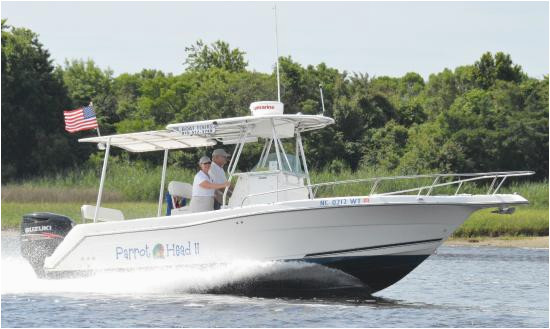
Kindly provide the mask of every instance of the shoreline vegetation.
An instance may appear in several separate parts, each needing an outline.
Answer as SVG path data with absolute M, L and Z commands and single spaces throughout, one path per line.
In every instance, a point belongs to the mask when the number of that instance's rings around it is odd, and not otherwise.
M 1 223 L 2 230 L 17 229 L 24 214 L 35 212 L 53 212 L 68 216 L 77 222 L 81 222 L 80 207 L 84 204 L 95 205 L 97 194 L 98 170 L 83 169 L 78 171 L 68 171 L 56 176 L 44 177 L 2 186 Z M 524 237 L 547 237 L 549 229 L 548 195 L 549 187 L 547 181 L 531 182 L 524 179 L 509 180 L 507 185 L 502 187 L 500 193 L 518 193 L 529 200 L 529 205 L 516 207 L 516 211 L 510 215 L 500 215 L 492 213 L 492 209 L 483 209 L 472 214 L 465 223 L 454 232 L 450 242 L 482 245 L 487 243 L 494 245 L 489 238 L 497 238 L 512 241 L 518 237 L 522 240 L 532 240 Z M 158 186 L 161 172 L 159 167 L 142 165 L 131 165 L 119 162 L 112 162 L 106 179 L 102 206 L 119 209 L 124 213 L 126 219 L 152 217 L 156 217 L 158 201 Z M 362 169 L 354 172 L 346 170 L 337 173 L 326 170 L 311 172 L 312 182 L 318 183 L 370 177 L 393 176 L 397 173 L 375 171 Z M 318 190 L 316 197 L 369 195 L 372 183 L 363 183 Z M 193 171 L 174 165 L 167 173 L 167 180 L 192 181 Z M 401 180 L 378 185 L 377 192 L 407 189 L 415 186 L 411 180 Z M 464 185 L 460 193 L 482 194 L 486 193 L 488 186 L 477 184 Z M 454 194 L 454 191 L 441 189 L 433 192 L 440 194 Z M 431 179 L 424 181 L 417 181 L 417 186 L 432 184 Z
M 331 67 L 325 63 L 301 63 L 289 56 L 279 56 L 284 114 L 326 115 L 335 121 L 324 129 L 308 132 L 304 139 L 309 168 L 337 170 L 343 169 L 380 168 L 405 174 L 439 171 L 454 172 L 472 172 L 518 170 L 534 170 L 537 180 L 548 179 L 548 96 L 549 76 L 529 77 L 510 55 L 498 50 L 494 53 L 487 51 L 472 63 L 431 72 L 427 79 L 413 71 L 394 77 L 357 72 Z M 47 44 L 42 44 L 38 35 L 25 27 L 17 27 L 2 19 L 2 90 L 2 181 L 12 183 L 32 176 L 55 175 L 60 171 L 82 166 L 84 162 L 101 160 L 102 152 L 92 145 L 78 143 L 78 138 L 96 134 L 90 131 L 70 135 L 63 129 L 63 109 L 76 109 L 92 103 L 103 135 L 109 135 L 163 129 L 167 124 L 247 116 L 251 102 L 274 99 L 277 80 L 276 71 L 259 72 L 248 67 L 246 52 L 220 39 L 208 44 L 201 40 L 191 41 L 179 55 L 184 66 L 182 72 L 176 74 L 152 68 L 132 73 L 124 72 L 114 75 L 112 70 L 98 66 L 93 59 L 67 59 L 63 65 L 53 66 Z M 169 164 L 177 163 L 192 168 L 204 151 L 192 148 L 182 152 L 171 152 Z M 238 164 L 251 169 L 262 150 L 262 145 L 249 145 Z M 114 155 L 159 165 L 158 154 L 123 154 L 113 150 Z M 293 149 L 292 143 L 283 142 L 289 151 Z M 323 100 L 318 92 L 322 84 Z
M 461 238 L 452 237 L 443 243 L 447 246 L 465 246 L 488 247 L 522 248 L 540 248 L 549 249 L 549 237 L 547 236 L 536 237 L 520 236 L 513 237 L 509 236 L 504 236 L 502 237 L 483 237 Z
M 538 78 L 529 77 L 509 54 L 484 52 L 474 63 L 434 72 L 426 79 L 412 71 L 400 77 L 372 76 L 365 72 L 352 73 L 320 63 L 301 64 L 289 56 L 278 57 L 282 75 L 283 99 L 286 114 L 318 115 L 321 111 L 336 122 L 325 129 L 310 132 L 304 142 L 312 182 L 319 183 L 363 178 L 439 172 L 472 172 L 516 170 L 534 170 L 536 175 L 506 181 L 500 193 L 518 193 L 529 200 L 529 206 L 518 207 L 513 215 L 496 215 L 487 210 L 476 212 L 454 233 L 453 237 L 494 236 L 548 236 L 548 74 Z M 6 19 L 2 19 L 2 79 L 3 83 L 2 114 L 2 183 L 2 228 L 17 228 L 22 215 L 34 211 L 49 211 L 67 215 L 80 222 L 80 205 L 95 203 L 103 153 L 93 145 L 78 143 L 78 138 L 94 135 L 91 131 L 70 135 L 64 130 L 62 109 L 74 109 L 93 103 L 102 132 L 106 135 L 161 129 L 170 123 L 247 116 L 250 103 L 274 98 L 275 72 L 258 72 L 247 67 L 246 52 L 221 40 L 208 44 L 200 40 L 190 44 L 181 55 L 185 68 L 179 75 L 152 68 L 133 73 L 113 74 L 112 70 L 99 67 L 92 59 L 67 59 L 64 65 L 53 66 L 47 44 L 41 44 L 38 34 L 24 27 L 11 26 Z M 134 154 L 113 150 L 105 184 L 103 206 L 121 209 L 127 218 L 155 216 L 161 173 L 162 153 Z M 194 148 L 169 153 L 167 179 L 192 183 L 197 160 L 212 149 Z M 317 190 L 316 197 L 369 195 L 374 182 L 324 187 Z M 402 190 L 432 184 L 433 178 L 422 180 L 389 181 L 376 186 L 376 193 Z M 249 171 L 262 151 L 260 143 L 249 143 L 239 162 L 239 170 Z M 489 189 L 490 182 L 467 183 L 456 193 L 485 194 Z M 434 189 L 433 194 L 455 194 L 453 186 Z M 295 145 L 283 140 L 284 149 L 292 151 Z M 319 85 L 323 86 L 323 101 L 319 100 Z

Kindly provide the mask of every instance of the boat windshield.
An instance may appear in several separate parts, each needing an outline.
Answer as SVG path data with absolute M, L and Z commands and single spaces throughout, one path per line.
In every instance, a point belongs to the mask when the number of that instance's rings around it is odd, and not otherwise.
M 292 154 L 287 154 L 287 157 L 292 168 L 289 167 L 286 161 L 282 161 L 283 171 L 292 173 L 298 175 L 306 175 L 302 168 L 300 162 L 296 156 Z M 276 153 L 270 153 L 267 157 L 266 166 L 259 166 L 258 164 L 252 168 L 252 172 L 270 171 L 269 163 L 274 163 L 276 166 L 277 162 L 277 157 Z

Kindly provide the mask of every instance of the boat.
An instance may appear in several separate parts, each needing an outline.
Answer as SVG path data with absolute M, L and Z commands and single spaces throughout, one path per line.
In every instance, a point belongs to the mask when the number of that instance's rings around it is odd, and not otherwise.
M 321 115 L 285 114 L 283 103 L 276 101 L 252 102 L 249 116 L 170 124 L 160 130 L 79 139 L 84 143 L 96 143 L 105 153 L 96 205 L 84 205 L 81 209 L 83 218 L 90 221 L 77 225 L 67 216 L 47 213 L 35 213 L 24 216 L 21 228 L 21 252 L 29 261 L 39 276 L 47 278 L 72 277 L 107 271 L 141 270 L 222 264 L 245 260 L 293 264 L 307 264 L 308 273 L 304 276 L 304 267 L 285 267 L 285 275 L 275 275 L 254 281 L 257 286 L 268 286 L 275 290 L 284 288 L 321 290 L 326 289 L 366 289 L 370 294 L 379 291 L 399 281 L 425 260 L 475 211 L 486 208 L 495 208 L 497 213 L 512 213 L 515 206 L 527 204 L 528 200 L 517 194 L 503 194 L 497 193 L 508 178 L 532 175 L 532 171 L 424 175 L 370 178 L 318 183 L 311 183 L 302 138 L 308 132 L 324 128 L 334 123 L 332 118 Z M 164 206 L 168 151 L 216 146 L 234 147 L 227 173 L 234 186 L 232 194 L 225 190 L 222 209 L 192 214 L 187 206 L 172 209 L 169 215 L 162 213 Z M 152 218 L 126 219 L 120 210 L 101 207 L 104 184 L 110 151 L 114 147 L 133 153 L 164 152 L 157 216 Z M 250 172 L 237 172 L 237 166 L 247 145 L 263 142 L 263 149 L 256 165 Z M 371 192 L 365 195 L 337 196 L 320 193 L 323 188 L 346 186 L 351 184 L 368 186 Z M 351 279 L 348 283 L 326 285 L 329 280 L 311 280 L 308 276 L 328 270 Z M 167 185 L 172 197 L 191 198 L 189 183 L 173 181 Z M 406 190 L 388 191 L 381 187 L 397 180 L 422 183 Z M 485 181 L 489 187 L 485 194 L 461 194 L 467 184 L 478 184 Z

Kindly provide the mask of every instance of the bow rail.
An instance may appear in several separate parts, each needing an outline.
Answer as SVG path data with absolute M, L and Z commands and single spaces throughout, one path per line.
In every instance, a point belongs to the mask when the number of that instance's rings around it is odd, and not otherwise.
M 511 171 L 509 172 L 466 173 L 436 174 L 410 175 L 408 176 L 389 176 L 328 182 L 312 184 L 296 187 L 275 190 L 259 193 L 249 194 L 242 199 L 241 207 L 248 198 L 258 196 L 306 188 L 311 192 L 310 198 L 314 198 L 319 188 L 324 187 L 352 184 L 365 183 L 374 183 L 368 195 L 369 196 L 376 195 L 380 196 L 389 195 L 395 195 L 407 193 L 416 192 L 418 196 L 429 196 L 435 188 L 447 186 L 458 185 L 454 195 L 458 194 L 464 183 L 492 179 L 491 184 L 486 194 L 496 195 L 508 177 L 530 176 L 536 173 L 533 171 Z M 399 180 L 404 179 L 409 180 L 422 179 L 425 178 L 434 178 L 431 184 L 408 189 L 401 190 L 376 194 L 376 190 L 382 182 Z M 438 182 L 443 178 L 453 178 L 452 182 Z M 422 193 L 427 190 L 425 194 Z

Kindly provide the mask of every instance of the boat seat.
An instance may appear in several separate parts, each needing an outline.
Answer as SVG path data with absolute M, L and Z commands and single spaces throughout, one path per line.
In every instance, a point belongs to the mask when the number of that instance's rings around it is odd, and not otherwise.
M 189 202 L 192 196 L 192 184 L 176 181 L 171 181 L 168 185 L 168 192 L 172 204 L 172 208 L 168 211 L 167 215 L 171 215 L 180 214 L 188 211 L 189 206 L 186 206 Z
M 168 186 L 168 192 L 173 196 L 177 196 L 183 198 L 190 199 L 192 195 L 192 185 L 188 183 L 181 182 L 175 181 L 171 181 Z
M 105 222 L 112 221 L 120 221 L 124 220 L 124 216 L 121 210 L 116 209 L 100 207 L 98 212 L 98 216 L 97 220 Z M 81 214 L 84 219 L 89 219 L 93 220 L 95 215 L 96 206 L 88 205 L 83 205 L 81 208 Z

